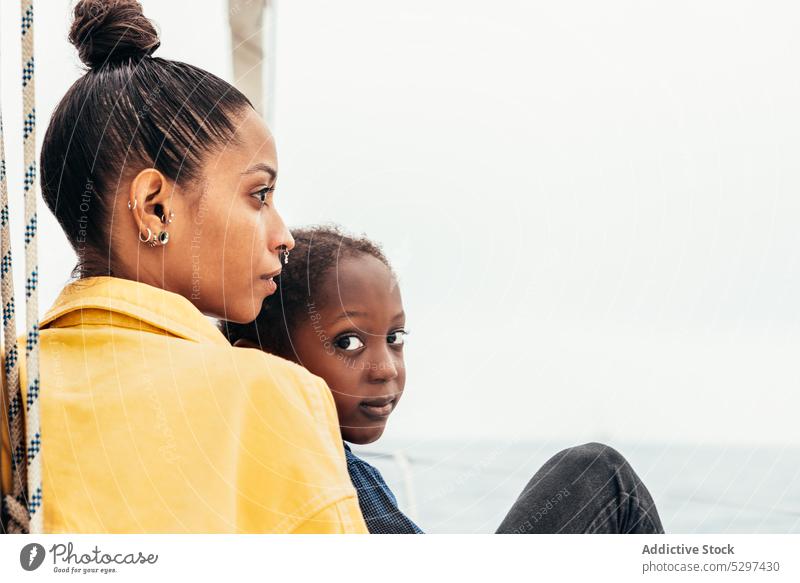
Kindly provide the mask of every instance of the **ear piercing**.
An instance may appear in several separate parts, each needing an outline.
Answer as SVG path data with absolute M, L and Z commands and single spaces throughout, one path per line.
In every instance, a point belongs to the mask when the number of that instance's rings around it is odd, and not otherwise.
M 170 211 L 168 219 L 162 213 L 161 217 L 161 222 L 165 224 L 169 224 L 173 221 L 175 216 L 174 211 Z M 133 204 L 131 204 L 130 199 L 127 204 L 128 209 L 132 211 L 136 209 L 137 203 L 137 199 L 134 199 Z
M 147 236 L 143 239 L 141 231 L 138 235 L 139 240 L 143 243 L 148 243 L 151 247 L 155 247 L 159 245 L 166 245 L 169 240 L 169 233 L 166 231 L 159 231 L 158 235 L 154 236 L 150 228 L 146 228 L 147 232 Z
M 138 234 L 139 241 L 143 243 L 148 243 L 151 247 L 155 247 L 159 245 L 166 245 L 169 240 L 169 233 L 166 231 L 159 231 L 157 235 L 154 236 L 150 228 L 146 228 L 147 232 L 147 236 L 143 238 L 141 231 Z M 170 211 L 168 219 L 163 213 L 160 218 L 163 224 L 170 224 L 174 219 L 175 215 L 173 211 Z M 132 205 L 130 199 L 127 204 L 129 210 L 135 210 L 138 201 L 135 198 Z

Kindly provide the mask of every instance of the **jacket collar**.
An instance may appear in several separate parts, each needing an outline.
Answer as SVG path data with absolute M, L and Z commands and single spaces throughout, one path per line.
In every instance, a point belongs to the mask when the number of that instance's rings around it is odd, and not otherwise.
M 40 328 L 98 322 L 111 323 L 109 312 L 122 315 L 173 335 L 198 342 L 228 345 L 228 341 L 215 325 L 186 298 L 179 294 L 142 283 L 116 277 L 100 276 L 74 281 L 66 285 L 40 323 Z

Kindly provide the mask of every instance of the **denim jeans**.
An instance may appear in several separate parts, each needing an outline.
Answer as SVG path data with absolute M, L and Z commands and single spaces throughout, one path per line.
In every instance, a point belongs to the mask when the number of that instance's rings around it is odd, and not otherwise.
M 498 529 L 498 533 L 532 534 L 537 533 L 665 533 L 660 518 L 650 493 L 624 457 L 613 448 L 599 443 L 590 443 L 562 450 L 548 460 L 532 478 L 516 501 Z

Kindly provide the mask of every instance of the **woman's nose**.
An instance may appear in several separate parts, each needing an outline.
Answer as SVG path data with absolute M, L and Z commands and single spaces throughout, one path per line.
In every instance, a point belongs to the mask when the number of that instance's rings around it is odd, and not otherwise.
M 287 228 L 287 233 L 286 242 L 284 243 L 285 249 L 290 251 L 291 250 L 295 247 L 295 241 L 290 231 L 289 232 Z
M 295 241 L 291 233 L 282 219 L 278 214 L 276 224 L 272 225 L 277 231 L 277 236 L 272 239 L 271 250 L 275 252 L 290 251 L 295 247 Z

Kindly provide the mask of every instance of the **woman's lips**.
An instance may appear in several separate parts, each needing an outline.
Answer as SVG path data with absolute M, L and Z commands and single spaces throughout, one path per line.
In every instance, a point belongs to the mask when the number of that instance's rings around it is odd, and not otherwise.
M 389 416 L 395 407 L 396 400 L 395 396 L 390 398 L 374 399 L 362 401 L 359 405 L 359 407 L 366 416 L 376 419 L 384 419 Z
M 277 284 L 274 280 L 274 278 L 279 276 L 283 269 L 276 269 L 276 270 L 262 274 L 260 277 L 261 280 L 265 282 L 267 296 L 274 294 L 277 290 Z
M 261 280 L 265 282 L 267 290 L 267 295 L 272 295 L 277 289 L 277 285 L 272 277 L 262 276 Z

